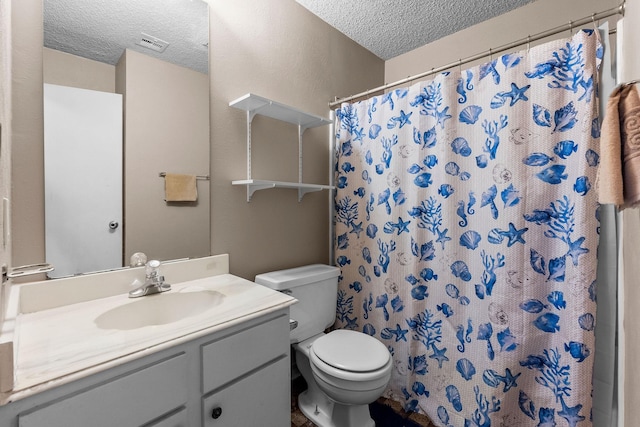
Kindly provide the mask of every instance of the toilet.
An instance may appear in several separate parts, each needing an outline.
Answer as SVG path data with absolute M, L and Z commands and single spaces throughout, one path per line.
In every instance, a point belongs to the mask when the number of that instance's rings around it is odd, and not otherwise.
M 255 277 L 255 282 L 292 296 L 299 301 L 290 308 L 291 328 L 291 342 L 295 351 L 296 365 L 309 387 L 299 395 L 298 405 L 304 415 L 319 427 L 376 427 L 371 418 L 368 405 L 382 395 L 391 378 L 392 358 L 386 346 L 376 339 L 364 333 L 348 330 L 335 330 L 325 334 L 324 330 L 335 322 L 339 268 L 326 265 L 317 264 L 260 274 Z

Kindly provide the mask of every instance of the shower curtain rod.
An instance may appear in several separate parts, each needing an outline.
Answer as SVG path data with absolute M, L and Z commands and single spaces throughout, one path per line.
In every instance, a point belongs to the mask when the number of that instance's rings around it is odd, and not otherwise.
M 491 56 L 514 48 L 532 42 L 582 26 L 603 19 L 616 15 L 624 15 L 625 7 L 624 0 L 619 6 L 599 13 L 595 13 L 590 16 L 563 25 L 496 48 L 459 60 L 437 68 L 433 68 L 429 71 L 424 72 L 387 84 L 347 97 L 338 99 L 337 97 L 333 102 L 329 102 L 329 107 L 332 108 L 337 106 L 344 102 L 348 102 L 358 98 L 367 97 L 372 94 L 438 73 L 454 67 L 456 67 L 481 59 L 487 56 Z

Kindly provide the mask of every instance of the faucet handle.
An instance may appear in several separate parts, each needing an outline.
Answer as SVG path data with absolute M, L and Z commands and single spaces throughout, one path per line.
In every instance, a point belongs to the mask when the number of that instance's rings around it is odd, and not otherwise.
M 135 267 L 144 266 L 147 262 L 147 257 L 144 253 L 140 252 L 135 252 L 130 258 L 130 267 Z
M 149 277 L 156 275 L 159 273 L 160 261 L 156 260 L 151 260 L 147 262 L 145 270 L 146 271 L 146 275 Z

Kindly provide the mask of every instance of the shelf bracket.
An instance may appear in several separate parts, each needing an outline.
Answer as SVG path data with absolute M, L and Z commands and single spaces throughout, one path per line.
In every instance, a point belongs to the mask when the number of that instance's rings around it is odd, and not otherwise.
M 301 183 L 303 182 L 303 134 L 306 129 L 302 126 L 298 124 L 298 148 L 299 152 L 298 161 L 298 182 Z M 299 193 L 298 201 L 300 202 L 304 194 L 300 195 Z
M 266 108 L 272 104 L 267 104 L 247 111 L 246 110 L 247 124 L 246 132 L 247 136 L 247 179 L 251 180 L 252 176 L 252 151 L 251 147 L 252 141 L 252 122 L 256 115 L 259 114 L 260 110 Z
M 308 193 L 321 191 L 324 188 L 299 188 L 298 191 L 298 202 L 301 202 L 304 196 Z
M 252 121 L 255 116 L 255 110 L 253 111 L 246 111 L 247 121 L 246 133 L 247 137 L 246 144 L 247 168 L 247 179 L 251 179 L 252 164 L 251 141 L 252 136 L 251 133 Z
M 276 184 L 272 183 L 266 183 L 262 184 L 251 184 L 247 185 L 247 202 L 250 202 L 253 195 L 256 191 L 273 188 L 277 187 L 276 186 Z

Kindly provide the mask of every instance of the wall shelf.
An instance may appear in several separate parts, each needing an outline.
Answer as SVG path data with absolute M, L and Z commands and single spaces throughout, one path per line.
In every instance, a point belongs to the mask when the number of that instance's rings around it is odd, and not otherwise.
M 251 179 L 249 180 L 236 180 L 232 181 L 232 185 L 243 185 L 247 186 L 248 196 L 249 201 L 255 191 L 273 188 L 283 188 L 298 189 L 298 197 L 300 201 L 306 193 L 315 192 L 323 190 L 331 190 L 336 187 L 326 185 L 308 184 L 304 183 L 263 180 L 257 180 Z
M 233 101 L 228 104 L 232 107 L 246 111 L 253 115 L 258 114 L 289 123 L 303 127 L 305 130 L 310 128 L 327 125 L 331 123 L 331 121 L 322 117 L 306 113 L 298 109 L 249 93 Z
M 245 111 L 247 115 L 247 180 L 233 180 L 231 185 L 243 185 L 247 187 L 247 201 L 249 202 L 255 191 L 272 188 L 289 188 L 298 190 L 298 201 L 301 201 L 305 194 L 317 191 L 334 189 L 334 186 L 302 183 L 302 136 L 307 129 L 332 124 L 329 119 L 307 113 L 295 108 L 249 93 L 229 103 L 229 106 Z M 287 182 L 268 180 L 260 180 L 252 179 L 251 172 L 251 142 L 252 137 L 251 126 L 253 118 L 258 114 L 298 126 L 298 146 L 299 150 L 298 163 L 298 182 Z

